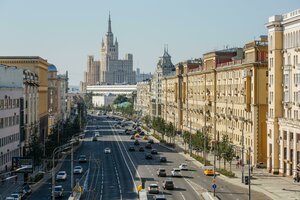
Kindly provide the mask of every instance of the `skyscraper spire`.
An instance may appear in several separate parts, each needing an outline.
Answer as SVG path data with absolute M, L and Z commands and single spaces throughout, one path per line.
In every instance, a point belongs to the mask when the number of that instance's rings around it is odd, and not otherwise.
M 110 13 L 109 11 L 109 15 L 108 28 L 108 33 L 109 33 L 113 32 L 111 30 L 111 22 Z

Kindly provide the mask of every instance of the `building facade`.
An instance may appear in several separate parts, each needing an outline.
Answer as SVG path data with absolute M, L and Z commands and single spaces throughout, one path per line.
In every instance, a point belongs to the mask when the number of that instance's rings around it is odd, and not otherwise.
M 101 85 L 128 84 L 135 84 L 136 82 L 135 72 L 133 70 L 133 54 L 126 54 L 124 59 L 119 59 L 119 45 L 117 39 L 114 39 L 114 36 L 112 32 L 110 15 L 109 14 L 108 26 L 108 30 L 105 36 L 105 40 L 102 39 L 100 54 L 101 58 L 99 61 L 94 60 L 94 56 L 88 56 L 87 66 L 87 70 L 84 74 L 84 80 L 81 84 L 81 90 L 86 92 L 86 87 L 92 85 L 100 84 Z
M 269 46 L 269 50 L 268 54 L 269 60 L 269 81 L 269 92 L 268 94 L 269 104 L 267 120 L 267 126 L 268 138 L 267 142 L 268 152 L 267 151 L 268 159 L 267 166 L 270 172 L 277 174 L 278 173 L 289 176 L 299 173 L 297 170 L 297 166 L 300 162 L 300 105 L 300 64 L 299 59 L 300 53 L 300 9 L 281 15 L 270 16 L 266 27 L 268 28 Z
M 138 82 L 137 85 L 137 93 L 136 97 L 135 110 L 141 114 L 143 116 L 149 115 L 150 117 L 151 111 L 151 99 L 150 95 L 151 89 L 151 81 L 144 81 L 142 82 Z
M 252 165 L 254 165 L 259 162 L 266 162 L 266 157 L 267 149 L 266 145 L 267 135 L 266 131 L 267 95 L 268 88 L 267 85 L 267 37 L 261 37 L 261 39 L 247 43 L 243 49 L 239 48 L 228 49 L 210 52 L 203 55 L 203 60 L 195 60 L 179 63 L 176 67 L 176 74 L 165 78 L 162 86 L 163 102 L 163 117 L 168 122 L 175 123 L 177 129 L 181 131 L 186 130 L 194 133 L 199 130 L 208 135 L 215 141 L 221 141 L 223 135 L 228 135 L 235 148 L 236 155 L 241 157 L 244 148 L 244 156 L 250 155 Z
M 21 145 L 20 122 L 20 101 L 23 97 L 23 70 L 15 67 L 11 67 L 0 65 L 0 128 L 0 171 L 5 171 L 10 170 L 12 162 L 12 157 L 17 157 L 21 155 L 21 151 L 22 149 Z
M 150 73 L 142 73 L 140 72 L 140 68 L 137 68 L 136 71 L 136 81 L 137 83 L 140 82 L 146 81 L 151 79 L 152 78 L 152 74 Z
M 164 49 L 164 53 L 162 57 L 161 56 L 158 62 L 157 67 L 153 75 L 151 82 L 151 116 L 157 116 L 155 117 L 161 116 L 161 112 L 162 106 L 161 102 L 162 96 L 162 83 L 161 83 L 164 76 L 168 76 L 174 74 L 175 74 L 175 67 L 171 61 L 171 57 L 166 49 Z
M 48 133 L 48 66 L 48 61 L 40 57 L 20 56 L 1 56 L 0 59 L 0 64 L 2 64 L 10 66 L 16 66 L 16 67 L 29 70 L 37 75 L 39 79 L 38 92 L 38 108 L 39 128 L 38 133 L 39 139 L 43 142 Z

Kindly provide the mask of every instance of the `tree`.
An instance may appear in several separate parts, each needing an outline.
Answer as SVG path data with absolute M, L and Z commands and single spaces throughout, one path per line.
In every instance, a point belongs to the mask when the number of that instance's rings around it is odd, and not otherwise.
M 151 119 L 149 115 L 145 115 L 147 116 L 143 116 L 145 117 L 143 118 L 146 125 L 147 127 L 150 123 Z
M 223 135 L 222 140 L 219 146 L 219 150 L 221 154 L 221 156 L 224 160 L 224 169 L 226 169 L 226 162 L 229 162 L 230 164 L 230 169 L 231 167 L 231 163 L 233 159 L 233 158 L 235 155 L 232 143 L 231 142 L 229 139 L 228 135 Z
M 129 101 L 127 97 L 124 95 L 118 95 L 117 97 L 113 102 L 113 104 L 120 104 L 126 102 L 128 102 Z
M 41 142 L 39 141 L 37 136 L 35 135 L 34 135 L 31 142 L 28 153 L 28 156 L 33 158 L 34 164 L 34 166 L 37 166 L 41 164 L 42 160 L 43 152 L 43 148 Z

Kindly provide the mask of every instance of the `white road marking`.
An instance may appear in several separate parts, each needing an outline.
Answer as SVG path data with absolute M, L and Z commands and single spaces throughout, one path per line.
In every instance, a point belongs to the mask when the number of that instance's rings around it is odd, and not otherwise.
M 183 194 L 182 193 L 181 191 L 180 193 L 181 195 L 184 200 L 186 200 Z
M 104 181 L 103 178 L 104 180 L 104 174 L 103 165 L 102 167 L 102 177 L 101 190 L 100 200 L 102 200 L 103 195 L 102 197 L 103 191 L 103 187 L 104 183 L 103 185 Z
M 188 179 L 184 178 L 184 179 L 191 187 L 196 193 L 199 197 L 200 195 L 198 192 L 193 186 Z

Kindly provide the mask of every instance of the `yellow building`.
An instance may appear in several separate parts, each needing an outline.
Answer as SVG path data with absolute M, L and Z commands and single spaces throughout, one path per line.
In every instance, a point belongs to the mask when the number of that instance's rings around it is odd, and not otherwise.
M 44 59 L 40 57 L 15 56 L 1 56 L 0 59 L 0 64 L 4 64 L 10 66 L 15 66 L 19 68 L 26 69 L 27 69 L 37 74 L 39 78 L 38 96 L 39 102 L 38 100 L 39 122 L 39 130 L 36 130 L 37 134 L 38 132 L 41 140 L 42 140 L 47 136 L 48 128 L 48 64 L 47 60 Z
M 269 107 L 267 119 L 267 125 L 268 139 L 267 144 L 268 150 L 267 154 L 268 158 L 267 166 L 270 172 L 276 174 L 280 173 L 281 174 L 290 176 L 300 172 L 296 170 L 300 162 L 300 115 L 300 63 L 298 59 L 300 48 L 300 9 L 285 14 L 272 16 L 271 15 L 266 26 L 268 28 L 269 46 L 269 50 L 268 54 L 269 60 L 269 92 L 268 96 L 269 100 Z
M 228 49 L 206 53 L 203 57 L 203 64 L 181 63 L 176 66 L 176 76 L 165 77 L 162 87 L 163 89 L 163 116 L 165 120 L 176 124 L 176 128 L 180 130 L 187 130 L 193 132 L 200 130 L 209 135 L 212 139 L 221 140 L 222 135 L 228 135 L 235 147 L 237 155 L 242 156 L 242 148 L 244 145 L 244 156 L 251 148 L 251 161 L 253 165 L 259 162 L 266 162 L 266 140 L 267 136 L 266 129 L 267 95 L 267 78 L 268 74 L 267 67 L 267 37 L 261 37 L 261 39 L 247 43 L 243 49 L 239 48 Z

